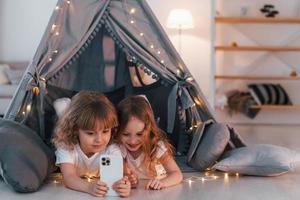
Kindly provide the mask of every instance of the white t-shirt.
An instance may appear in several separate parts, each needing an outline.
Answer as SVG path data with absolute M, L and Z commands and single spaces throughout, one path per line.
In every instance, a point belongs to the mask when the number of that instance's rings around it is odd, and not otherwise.
M 126 159 L 127 162 L 130 169 L 131 169 L 137 174 L 140 179 L 151 179 L 154 177 L 150 177 L 147 172 L 146 166 L 142 163 L 144 158 L 144 153 L 141 153 L 141 155 L 135 159 L 133 157 L 124 145 L 120 145 L 120 147 L 122 154 L 123 158 Z M 166 175 L 166 171 L 162 164 L 161 163 L 157 163 L 155 166 L 155 170 L 157 175 L 155 178 L 160 179 L 165 177 Z M 158 147 L 156 151 L 156 158 L 159 159 L 167 152 L 167 149 L 163 141 L 159 141 L 158 143 Z
M 80 147 L 78 143 L 77 145 L 75 145 L 73 150 L 67 150 L 62 148 L 58 148 L 55 153 L 56 155 L 56 165 L 58 165 L 62 163 L 70 163 L 75 165 L 76 171 L 79 177 L 80 176 L 99 177 L 100 159 L 100 155 L 106 154 L 113 155 L 120 155 L 121 157 L 121 152 L 119 146 L 115 144 L 110 144 L 107 148 L 100 152 L 96 153 L 90 157 L 87 157 Z

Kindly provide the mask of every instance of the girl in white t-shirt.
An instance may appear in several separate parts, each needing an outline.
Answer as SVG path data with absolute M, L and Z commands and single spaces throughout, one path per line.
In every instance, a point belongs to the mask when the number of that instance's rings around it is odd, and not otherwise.
M 145 189 L 150 189 L 159 190 L 180 183 L 182 180 L 182 174 L 173 157 L 172 147 L 166 138 L 164 133 L 158 128 L 154 119 L 154 114 L 148 101 L 142 96 L 131 96 L 120 102 L 117 108 L 119 124 L 118 130 L 115 136 L 117 143 L 119 143 L 127 168 L 126 172 L 133 188 L 138 184 L 138 179 L 150 179 L 145 186 Z
M 65 109 L 62 116 L 59 118 L 55 132 L 53 142 L 57 148 L 56 155 L 57 158 L 56 163 L 60 168 L 63 176 L 63 181 L 66 187 L 76 190 L 92 194 L 92 195 L 102 197 L 107 193 L 108 188 L 105 183 L 98 179 L 93 179 L 90 183 L 81 177 L 99 177 L 100 157 L 101 154 L 108 154 L 121 155 L 120 148 L 116 145 L 109 145 L 111 137 L 112 131 L 117 125 L 117 117 L 115 109 L 111 102 L 101 93 L 88 91 L 81 91 L 73 97 L 69 107 Z M 129 196 L 131 189 L 130 182 L 126 176 L 114 184 L 112 189 L 114 189 L 120 196 L 125 197 Z

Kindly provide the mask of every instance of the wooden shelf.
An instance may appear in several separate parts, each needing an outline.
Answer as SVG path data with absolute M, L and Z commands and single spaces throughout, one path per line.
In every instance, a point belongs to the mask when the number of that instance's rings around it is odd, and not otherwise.
M 218 51 L 300 51 L 300 47 L 294 46 L 259 46 L 215 46 L 215 50 Z
M 254 109 L 300 109 L 300 105 L 252 105 L 251 108 Z
M 241 76 L 225 75 L 215 75 L 215 79 L 236 80 L 300 80 L 300 77 L 296 76 Z
M 261 17 L 216 17 L 215 19 L 216 23 L 236 24 L 256 24 L 260 23 L 271 24 L 279 24 L 277 23 L 286 24 L 299 24 L 300 22 L 300 17 L 277 17 L 273 18 Z

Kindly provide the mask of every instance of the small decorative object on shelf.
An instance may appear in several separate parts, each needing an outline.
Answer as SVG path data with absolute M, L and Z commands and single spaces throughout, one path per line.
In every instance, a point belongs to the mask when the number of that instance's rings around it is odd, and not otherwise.
M 293 69 L 290 73 L 290 76 L 293 77 L 297 77 L 297 72 L 294 70 Z
M 237 42 L 232 42 L 231 46 L 233 47 L 237 47 L 238 46 Z
M 260 10 L 265 16 L 266 17 L 274 17 L 279 14 L 279 11 L 275 10 L 275 6 L 270 4 L 265 4 L 263 8 L 260 9 Z
M 249 14 L 249 6 L 242 6 L 240 12 L 240 16 L 248 16 Z

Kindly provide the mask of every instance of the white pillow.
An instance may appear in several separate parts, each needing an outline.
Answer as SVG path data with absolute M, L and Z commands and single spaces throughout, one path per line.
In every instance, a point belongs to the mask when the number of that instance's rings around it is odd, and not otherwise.
M 7 70 L 9 69 L 9 65 L 4 64 L 0 64 L 0 84 L 8 84 L 10 82 L 6 73 L 6 69 Z
M 71 99 L 66 97 L 62 98 L 60 98 L 55 100 L 53 103 L 54 108 L 58 117 L 61 117 L 62 115 L 69 106 L 71 102 Z
M 284 147 L 274 145 L 262 144 L 255 145 L 234 149 L 225 153 L 225 158 L 213 166 L 213 169 L 219 170 L 232 173 L 238 173 L 247 175 L 266 176 L 276 176 L 292 171 L 299 165 L 300 157 L 299 152 L 294 151 Z

